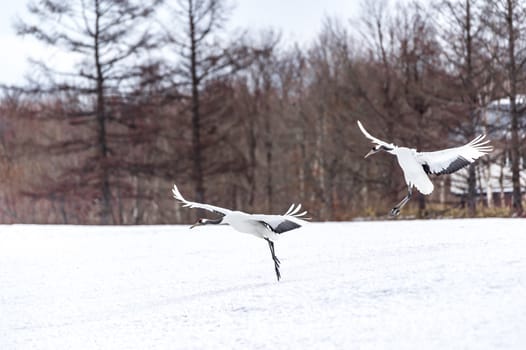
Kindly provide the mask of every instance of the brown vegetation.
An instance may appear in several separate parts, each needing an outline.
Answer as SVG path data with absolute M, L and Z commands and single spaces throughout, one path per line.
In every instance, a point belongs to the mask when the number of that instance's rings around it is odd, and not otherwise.
M 446 215 L 474 216 L 492 213 L 522 215 L 520 175 L 524 155 L 525 109 L 514 98 L 525 91 L 526 61 L 524 21 L 526 2 L 458 0 L 444 0 L 425 10 L 415 3 L 387 9 L 384 2 L 370 1 L 359 23 L 349 24 L 328 18 L 316 40 L 306 47 L 288 46 L 271 30 L 249 38 L 245 33 L 230 40 L 220 40 L 229 11 L 224 0 L 191 0 L 153 1 L 147 6 L 138 1 L 97 0 L 33 2 L 31 17 L 17 25 L 18 32 L 77 53 L 82 58 L 75 72 L 58 72 L 43 62 L 34 64 L 37 78 L 20 87 L 5 87 L 0 106 L 0 166 L 2 177 L 0 192 L 0 223 L 135 224 L 179 223 L 197 215 L 180 209 L 171 198 L 170 188 L 175 181 L 187 197 L 245 211 L 280 213 L 292 203 L 301 202 L 315 220 L 345 220 L 360 216 L 384 216 L 406 190 L 401 171 L 392 157 L 379 156 L 363 161 L 370 145 L 356 127 L 358 118 L 381 138 L 428 151 L 468 141 L 478 133 L 495 131 L 485 123 L 484 112 L 489 101 L 507 96 L 511 99 L 510 151 L 514 196 L 509 210 L 482 210 L 486 201 L 478 195 L 477 163 L 468 170 L 465 209 L 460 209 L 460 201 L 449 193 L 448 177 L 434 178 L 436 189 L 430 197 L 416 196 L 407 212 L 421 217 Z M 157 27 L 143 25 L 145 19 L 152 19 L 161 6 L 170 19 Z

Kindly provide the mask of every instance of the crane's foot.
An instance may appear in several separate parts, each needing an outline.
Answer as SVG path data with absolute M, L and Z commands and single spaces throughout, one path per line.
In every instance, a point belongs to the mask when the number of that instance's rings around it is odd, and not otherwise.
M 395 217 L 399 215 L 400 213 L 400 209 L 399 207 L 395 207 L 393 208 L 392 208 L 390 212 L 390 216 Z
M 279 269 L 280 268 L 275 268 L 276 275 L 278 283 L 280 281 L 281 275 Z

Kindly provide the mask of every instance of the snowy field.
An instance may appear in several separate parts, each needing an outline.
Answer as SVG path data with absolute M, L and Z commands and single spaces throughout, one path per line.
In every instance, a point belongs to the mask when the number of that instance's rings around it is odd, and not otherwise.
M 0 226 L 0 349 L 369 349 L 526 349 L 526 219 L 479 219 L 472 220 L 355 222 L 351 223 L 313 223 L 304 228 L 284 234 L 276 244 L 276 253 L 282 263 L 282 280 L 277 283 L 267 243 L 252 236 L 235 232 L 227 227 L 204 227 L 192 230 L 185 226 L 107 227 L 68 226 Z

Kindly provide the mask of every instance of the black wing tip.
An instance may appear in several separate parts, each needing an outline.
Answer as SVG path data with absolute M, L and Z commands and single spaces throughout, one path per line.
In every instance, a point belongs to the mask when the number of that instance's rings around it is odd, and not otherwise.
M 301 227 L 301 225 L 295 222 L 287 220 L 286 220 L 282 222 L 277 226 L 273 230 L 274 232 L 279 234 L 296 229 L 300 227 Z
M 436 172 L 432 172 L 430 169 L 428 164 L 423 164 L 424 171 L 428 174 L 441 175 L 451 174 L 467 166 L 473 162 L 466 159 L 466 158 L 459 156 L 452 162 L 448 165 L 448 167 Z
M 271 225 L 264 221 L 258 221 L 264 226 L 271 231 L 277 234 L 279 234 L 293 230 L 303 226 L 295 222 L 289 220 L 285 220 L 275 227 L 272 227 Z
M 423 169 L 425 173 L 429 175 L 429 174 L 433 174 L 433 173 L 430 169 L 429 165 L 427 163 L 423 163 L 425 164 L 422 164 Z

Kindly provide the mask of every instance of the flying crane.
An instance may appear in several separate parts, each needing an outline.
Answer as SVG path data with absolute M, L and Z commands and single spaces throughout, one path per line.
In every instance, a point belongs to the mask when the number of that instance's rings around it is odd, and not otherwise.
M 485 135 L 480 135 L 468 143 L 462 146 L 431 152 L 419 152 L 414 148 L 400 147 L 395 145 L 381 140 L 373 136 L 365 129 L 360 121 L 356 121 L 361 131 L 375 146 L 366 154 L 364 158 L 379 152 L 384 151 L 396 156 L 399 164 L 403 172 L 408 191 L 407 195 L 394 207 L 390 211 L 390 216 L 396 216 L 400 214 L 400 210 L 410 199 L 412 195 L 412 186 L 416 187 L 422 194 L 427 195 L 431 194 L 434 188 L 433 184 L 430 180 L 428 174 L 442 175 L 443 174 L 450 174 L 472 163 L 480 157 L 487 154 L 493 150 L 489 140 L 484 140 Z
M 280 261 L 275 254 L 274 243 L 280 234 L 296 229 L 308 223 L 302 219 L 307 213 L 307 211 L 300 212 L 301 208 L 301 204 L 296 205 L 292 204 L 286 213 L 282 215 L 249 214 L 241 211 L 235 211 L 212 205 L 188 201 L 184 198 L 175 184 L 172 190 L 175 199 L 182 203 L 184 207 L 195 208 L 200 208 L 215 213 L 221 217 L 213 219 L 200 218 L 191 228 L 203 225 L 229 225 L 239 232 L 248 233 L 263 239 L 268 243 L 274 264 L 277 280 L 279 281 L 281 277 L 280 270 Z

